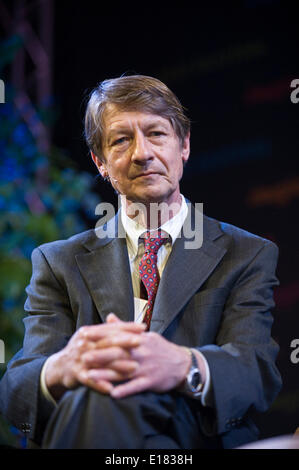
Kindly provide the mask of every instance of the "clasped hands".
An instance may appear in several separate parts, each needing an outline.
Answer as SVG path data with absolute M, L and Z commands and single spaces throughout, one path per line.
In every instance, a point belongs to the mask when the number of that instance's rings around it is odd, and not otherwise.
M 145 325 L 132 322 L 123 322 L 115 314 L 109 313 L 106 323 L 82 327 L 73 335 L 64 349 L 49 358 L 46 373 L 46 384 L 53 397 L 57 399 L 67 390 L 75 388 L 83 384 L 101 393 L 108 394 L 115 398 L 120 398 L 147 390 L 158 392 L 164 392 L 176 388 L 184 379 L 191 362 L 189 353 L 186 349 L 167 340 L 157 333 L 145 331 Z

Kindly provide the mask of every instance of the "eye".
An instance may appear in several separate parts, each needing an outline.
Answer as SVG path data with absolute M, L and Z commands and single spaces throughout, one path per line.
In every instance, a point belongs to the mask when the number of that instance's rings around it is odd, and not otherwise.
M 121 137 L 117 139 L 112 142 L 112 146 L 115 146 L 120 145 L 127 141 L 128 138 L 124 136 L 122 137 Z
M 155 137 L 160 137 L 166 134 L 162 131 L 156 130 L 158 131 L 152 131 L 150 132 L 150 136 Z

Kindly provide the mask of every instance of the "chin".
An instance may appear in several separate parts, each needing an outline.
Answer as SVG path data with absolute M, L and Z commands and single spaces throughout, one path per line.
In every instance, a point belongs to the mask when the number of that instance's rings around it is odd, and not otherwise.
M 133 201 L 136 202 L 140 202 L 145 204 L 152 203 L 157 203 L 168 202 L 172 194 L 172 191 L 161 191 L 161 188 L 155 188 L 157 189 L 152 188 L 154 189 L 146 189 L 135 194 L 134 194 L 132 198 L 127 197 Z

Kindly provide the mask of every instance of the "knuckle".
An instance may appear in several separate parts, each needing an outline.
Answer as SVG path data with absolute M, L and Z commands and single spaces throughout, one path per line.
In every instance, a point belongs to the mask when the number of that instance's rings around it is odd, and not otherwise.
M 149 337 L 154 337 L 158 334 L 156 332 L 150 331 L 147 333 L 148 338 Z
M 142 346 L 138 348 L 137 348 L 135 356 L 140 359 L 144 359 L 147 355 L 147 348 L 143 346 Z
M 148 332 L 147 335 L 147 339 L 150 340 L 155 340 L 160 336 L 155 332 Z
M 84 353 L 88 351 L 88 344 L 86 340 L 87 339 L 79 339 L 76 344 L 75 351 L 75 353 L 76 355 L 79 360 L 81 359 Z
M 127 359 L 129 356 L 128 352 L 126 351 L 122 348 L 117 346 L 118 347 L 115 347 L 111 348 L 111 358 L 112 360 L 121 359 Z
M 86 384 L 88 381 L 87 375 L 85 371 L 81 370 L 77 372 L 76 377 L 76 378 L 79 383 Z
M 77 343 L 77 347 L 80 351 L 82 350 L 85 343 L 86 342 L 82 339 L 78 339 Z
M 80 358 L 80 363 L 83 368 L 84 368 L 89 364 L 91 360 L 89 355 L 85 353 L 86 354 L 82 354 Z
M 83 326 L 78 329 L 77 334 L 80 337 L 78 338 L 82 338 L 82 339 L 86 337 L 88 332 L 88 328 L 87 326 Z

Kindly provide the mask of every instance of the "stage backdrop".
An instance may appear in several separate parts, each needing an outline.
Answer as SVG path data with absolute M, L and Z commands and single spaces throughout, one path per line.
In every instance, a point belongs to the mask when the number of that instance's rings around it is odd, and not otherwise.
M 290 2 L 265 1 L 240 1 L 237 6 L 190 7 L 169 10 L 158 5 L 143 7 L 141 13 L 131 12 L 129 6 L 113 11 L 93 2 L 55 2 L 53 64 L 53 101 L 42 118 L 52 132 L 51 151 L 45 154 L 32 150 L 35 142 L 23 121 L 9 104 L 0 105 L 3 156 L 1 175 L 3 210 L 9 220 L 2 232 L 5 249 L 3 255 L 9 270 L 1 270 L 2 296 L 1 329 L 7 333 L 10 355 L 20 346 L 22 327 L 20 304 L 23 299 L 21 289 L 30 279 L 30 252 L 41 242 L 68 236 L 96 224 L 93 209 L 102 199 L 116 204 L 116 197 L 108 184 L 98 179 L 83 139 L 83 116 L 86 96 L 99 81 L 126 73 L 137 73 L 154 76 L 164 81 L 180 98 L 192 122 L 191 143 L 191 156 L 182 181 L 182 193 L 194 202 L 203 202 L 205 214 L 238 226 L 275 242 L 280 250 L 278 273 L 280 284 L 275 293 L 273 336 L 279 344 L 278 366 L 283 378 L 283 388 L 269 412 L 256 418 L 262 438 L 291 433 L 299 426 L 299 353 L 295 352 L 299 345 L 299 250 L 298 199 L 299 195 L 298 150 L 299 93 L 298 44 L 298 18 Z M 48 178 L 41 190 L 34 186 L 36 181 L 43 182 L 43 164 Z M 7 291 L 18 277 L 22 278 L 8 298 Z M 27 223 L 23 225 L 17 215 L 20 206 Z M 32 192 L 23 190 L 22 177 L 31 186 Z M 18 246 L 22 253 L 22 266 L 18 263 Z M 12 196 L 15 180 L 21 182 Z M 14 145 L 17 153 L 6 151 Z M 6 123 L 6 135 L 2 123 Z

